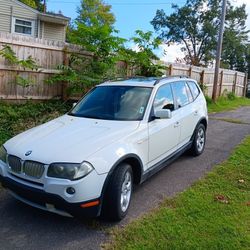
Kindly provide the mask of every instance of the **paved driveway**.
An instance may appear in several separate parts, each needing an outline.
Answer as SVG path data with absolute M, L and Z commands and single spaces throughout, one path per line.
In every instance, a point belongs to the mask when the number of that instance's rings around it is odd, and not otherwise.
M 250 134 L 250 107 L 244 107 L 235 111 L 211 115 L 208 130 L 206 150 L 201 157 L 193 158 L 185 154 L 181 158 L 171 165 L 167 167 L 140 186 L 135 191 L 129 213 L 126 219 L 120 223 L 116 224 L 109 224 L 95 220 L 83 221 L 62 217 L 35 209 L 22 204 L 14 199 L 4 190 L 0 190 L 0 249 L 68 249 L 98 249 L 103 241 L 107 240 L 106 229 L 118 225 L 123 225 L 151 209 L 159 204 L 165 196 L 172 196 L 190 186 L 193 182 L 202 177 L 216 164 L 221 162 L 227 158 L 233 149 L 246 135 Z M 249 124 L 239 124 L 218 120 L 222 118 L 239 119 Z

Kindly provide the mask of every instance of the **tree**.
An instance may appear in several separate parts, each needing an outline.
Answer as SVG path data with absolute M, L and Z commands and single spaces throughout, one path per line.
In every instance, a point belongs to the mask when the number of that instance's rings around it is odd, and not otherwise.
M 235 10 L 232 9 L 232 6 L 229 6 L 228 17 L 226 23 L 226 27 L 224 33 L 223 49 L 222 54 L 222 58 L 221 56 L 223 66 L 233 70 L 246 71 L 248 66 L 247 63 L 249 59 L 247 61 L 248 45 L 247 47 L 248 38 L 248 34 L 247 36 L 248 31 L 245 31 L 245 21 L 247 17 L 245 10 L 245 5 L 240 6 L 242 7 L 235 8 Z
M 69 28 L 67 38 L 69 42 L 80 45 L 83 50 L 93 53 L 91 57 L 87 57 L 74 55 L 70 57 L 69 64 L 68 66 L 59 65 L 58 69 L 62 70 L 62 74 L 56 75 L 50 79 L 50 82 L 57 82 L 64 81 L 68 82 L 70 86 L 69 90 L 72 92 L 79 92 L 87 89 L 103 80 L 113 78 L 115 74 L 115 64 L 117 60 L 117 53 L 124 40 L 114 35 L 117 32 L 114 27 L 115 18 L 111 11 L 111 6 L 105 4 L 100 0 L 82 0 L 80 8 L 78 8 L 78 16 L 74 23 Z
M 250 79 L 250 44 L 249 42 L 246 46 L 246 57 L 247 65 L 248 79 Z
M 38 10 L 39 11 L 43 11 L 44 9 L 43 0 L 18 0 L 25 4 L 33 8 Z
M 159 64 L 155 62 L 160 59 L 154 54 L 154 50 L 158 48 L 161 42 L 158 38 L 153 38 L 153 33 L 149 31 L 148 32 L 144 32 L 140 30 L 136 30 L 136 35 L 130 39 L 137 47 L 137 51 L 130 49 L 126 49 L 124 48 L 119 50 L 121 60 L 126 62 L 131 71 L 135 70 L 134 74 L 142 76 L 158 76 L 162 75 L 161 69 L 164 68 Z
M 37 5 L 36 7 L 36 2 L 33 0 L 20 0 L 21 2 L 35 9 L 36 9 Z
M 73 43 L 79 44 L 86 50 L 94 53 L 100 57 L 104 57 L 109 56 L 112 52 L 116 51 L 122 41 L 119 37 L 112 35 L 117 32 L 114 28 L 115 18 L 111 10 L 111 6 L 105 4 L 100 0 L 81 0 L 81 6 L 78 10 L 78 16 L 69 35 L 69 40 Z
M 93 59 L 91 62 L 91 67 L 96 75 L 99 75 L 102 79 L 109 69 L 114 66 L 115 58 L 115 54 L 124 41 L 125 40 L 113 35 L 118 32 L 114 29 L 115 18 L 111 10 L 111 6 L 105 4 L 100 0 L 82 0 L 80 9 L 78 7 L 78 16 L 73 27 L 70 32 L 68 36 L 70 42 L 81 45 L 83 49 L 93 53 Z
M 187 0 L 187 3 L 182 7 L 178 7 L 177 5 L 173 5 L 174 12 L 168 16 L 166 14 L 163 10 L 157 10 L 156 15 L 151 23 L 156 31 L 160 33 L 159 36 L 166 44 L 177 43 L 183 45 L 182 49 L 186 55 L 184 59 L 189 64 L 198 66 L 203 65 L 207 65 L 213 61 L 215 56 L 216 45 L 220 13 L 221 7 L 220 9 L 221 0 Z M 245 5 L 238 7 L 232 7 L 228 1 L 226 20 L 229 23 L 233 23 L 237 21 L 242 28 L 240 32 L 244 32 L 244 23 L 246 19 L 245 10 Z M 238 18 L 237 16 L 238 12 L 242 14 Z M 231 34 L 235 38 L 236 34 Z M 242 39 L 240 39 L 240 44 L 242 44 Z M 224 45 L 228 44 L 224 41 Z

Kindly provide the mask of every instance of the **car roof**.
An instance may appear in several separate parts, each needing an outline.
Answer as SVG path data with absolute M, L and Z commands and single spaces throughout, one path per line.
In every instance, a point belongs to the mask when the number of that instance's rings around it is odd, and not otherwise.
M 165 83 L 175 80 L 173 81 L 177 81 L 181 79 L 184 80 L 192 80 L 185 76 L 170 76 L 168 77 L 136 77 L 125 79 L 119 79 L 107 81 L 103 83 L 98 85 L 99 86 L 129 86 L 148 87 L 153 87 L 160 83 Z

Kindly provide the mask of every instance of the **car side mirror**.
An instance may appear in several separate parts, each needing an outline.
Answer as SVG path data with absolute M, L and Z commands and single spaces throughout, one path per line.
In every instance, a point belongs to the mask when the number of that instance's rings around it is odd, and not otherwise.
M 72 106 L 74 108 L 75 107 L 77 103 L 75 101 Z
M 172 117 L 172 113 L 171 110 L 167 109 L 163 109 L 155 111 L 155 118 L 164 119 L 170 119 Z

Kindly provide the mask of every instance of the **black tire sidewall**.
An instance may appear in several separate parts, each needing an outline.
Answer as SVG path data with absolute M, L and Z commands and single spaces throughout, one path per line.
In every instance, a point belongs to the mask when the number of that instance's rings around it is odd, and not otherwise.
M 206 140 L 206 129 L 204 125 L 200 123 L 197 127 L 195 131 L 195 134 L 192 147 L 191 152 L 192 150 L 193 155 L 197 156 L 202 154 L 205 148 Z M 198 132 L 202 127 L 204 134 L 204 143 L 203 147 L 201 151 L 198 150 L 197 143 Z
M 116 221 L 123 219 L 126 215 L 129 209 L 131 201 L 131 198 L 133 190 L 133 174 L 132 169 L 130 165 L 126 163 L 123 163 L 118 166 L 117 167 L 112 174 L 105 196 L 104 205 L 103 210 L 104 218 L 110 219 Z M 122 185 L 126 174 L 129 171 L 131 175 L 131 194 L 129 203 L 128 207 L 126 211 L 122 211 L 120 202 L 121 196 Z

